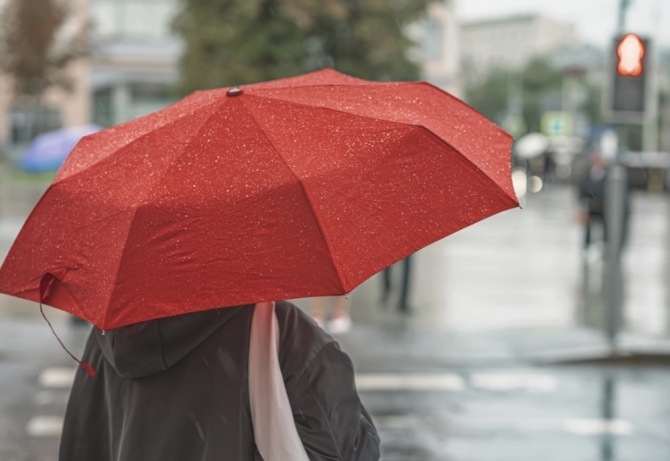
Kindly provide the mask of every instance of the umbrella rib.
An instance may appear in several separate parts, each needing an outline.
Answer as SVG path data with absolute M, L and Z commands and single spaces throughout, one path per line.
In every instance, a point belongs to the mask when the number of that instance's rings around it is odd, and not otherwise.
M 183 147 L 181 153 L 175 157 L 180 158 L 186 150 L 191 140 L 193 140 L 198 134 L 201 128 L 205 125 L 215 116 L 217 112 L 227 101 L 227 98 L 222 101 L 217 100 L 215 103 L 209 104 L 198 109 L 198 111 L 202 109 L 211 107 L 214 104 L 218 103 L 218 107 L 214 109 L 212 114 L 206 118 L 200 126 L 189 139 L 187 142 L 183 143 Z M 127 241 L 135 221 L 137 213 L 144 203 L 141 203 L 134 207 L 132 216 L 125 239 Z M 123 260 L 126 253 L 126 247 L 125 245 L 121 253 L 114 278 L 114 282 L 113 287 L 117 285 L 116 284 Z M 154 185 L 160 184 L 163 178 L 166 175 L 169 168 L 165 169 Z M 105 312 L 105 316 L 103 320 L 103 325 L 106 325 L 109 312 L 108 308 Z M 109 296 L 110 302 L 114 291 L 113 288 L 112 291 Z M 164 126 L 168 126 L 171 124 L 167 124 Z M 190 114 L 196 113 L 195 111 Z
M 108 305 L 104 312 L 104 315 L 102 325 L 100 328 L 104 330 L 107 324 L 108 317 L 110 312 L 109 305 L 113 297 L 119 274 L 121 266 L 123 262 L 124 257 L 126 253 L 127 245 L 124 244 L 124 246 L 119 257 L 117 267 L 114 276 L 114 283 L 110 286 L 112 287 L 109 293 L 108 302 L 107 300 Z M 134 224 L 139 206 L 132 209 L 132 216 L 130 220 L 124 241 L 127 243 L 129 236 Z
M 339 280 L 343 291 L 345 291 L 344 282 L 339 269 L 335 263 L 332 254 L 332 246 L 323 229 L 323 226 L 318 216 L 314 211 L 314 206 L 302 180 L 293 170 L 283 157 L 279 151 L 265 132 L 251 112 L 247 108 L 241 100 L 240 103 L 268 142 L 278 157 L 296 179 L 310 207 L 320 233 L 326 246 L 327 247 L 331 262 Z
M 518 205 L 516 198 L 512 198 L 501 186 L 486 173 L 482 170 L 471 160 L 448 142 L 444 140 L 439 136 L 434 133 L 433 131 L 422 125 L 412 125 L 427 132 L 439 141 L 455 151 L 470 164 L 476 169 L 474 170 L 489 181 L 495 185 L 495 190 L 505 198 L 513 200 L 515 206 Z
M 326 87 L 353 87 L 371 85 L 384 85 L 393 86 L 416 85 L 423 85 L 428 86 L 442 93 L 450 99 L 472 111 L 478 112 L 474 108 L 455 96 L 437 86 L 425 81 L 405 82 L 380 82 L 361 80 L 365 83 L 355 84 L 351 83 L 337 84 L 315 84 L 296 86 L 286 86 L 265 88 L 261 86 L 256 89 L 259 91 L 270 91 L 282 89 L 303 88 Z M 269 96 L 264 96 L 260 94 L 250 93 L 253 95 L 270 99 L 277 99 L 288 102 L 309 107 L 321 107 L 319 106 L 308 106 L 310 105 L 284 100 L 279 97 L 274 98 Z M 491 125 L 504 134 L 509 134 L 496 124 L 487 120 Z M 344 111 L 340 111 L 336 109 L 331 109 L 339 112 L 348 113 Z
M 363 80 L 361 83 L 328 83 L 299 85 L 279 86 L 263 86 L 260 84 L 257 86 L 249 85 L 255 91 L 268 91 L 292 89 L 296 89 L 320 87 L 348 87 L 384 85 L 399 85 L 411 83 L 420 83 L 418 82 L 379 82 Z M 254 93 L 249 93 L 253 95 Z
M 192 115 L 213 105 L 222 102 L 218 100 L 202 106 L 184 115 L 182 115 L 171 121 L 155 129 L 150 130 L 134 139 L 128 143 L 117 149 L 105 157 L 100 159 L 94 163 L 81 170 L 78 171 L 71 175 L 54 182 L 52 185 L 62 183 L 84 172 L 114 156 L 120 151 L 144 138 L 149 135 L 155 132 L 156 129 L 160 129 L 168 127 L 171 125 L 180 121 L 184 118 Z M 126 123 L 137 121 L 135 120 Z M 118 126 L 113 128 L 118 128 Z
M 383 120 L 392 123 L 396 123 L 400 125 L 409 126 L 425 130 L 440 142 L 456 152 L 475 168 L 476 171 L 482 175 L 489 181 L 493 183 L 497 189 L 504 197 L 511 198 L 503 188 L 469 158 L 447 141 L 442 138 L 425 126 L 421 124 L 416 124 L 378 118 L 365 115 L 349 113 L 343 110 L 327 107 L 317 106 L 291 101 L 287 101 L 280 98 L 274 98 L 266 96 L 252 95 L 255 97 L 274 101 L 278 100 L 286 103 L 308 108 L 313 109 L 319 109 L 326 110 L 350 116 L 363 118 L 374 121 Z M 507 133 L 491 122 L 491 124 L 497 128 L 505 134 Z
M 446 91 L 435 85 L 425 81 L 418 82 L 416 83 L 428 86 L 442 93 L 453 100 L 454 102 L 458 103 L 468 109 L 479 114 L 479 112 L 471 106 L 464 101 L 458 98 Z M 483 116 L 486 120 L 486 121 L 500 132 L 505 135 L 510 136 L 507 132 L 484 116 Z
M 193 141 L 198 135 L 203 127 L 212 120 L 213 117 L 217 115 L 218 111 L 228 102 L 228 98 L 223 98 L 225 99 L 215 101 L 219 104 L 212 112 L 201 124 L 194 132 L 189 138 L 186 142 L 182 143 L 182 150 L 177 156 L 176 154 L 170 166 L 171 167 L 178 161 L 185 152 L 189 146 L 191 141 Z M 166 168 L 155 183 L 154 187 L 159 185 L 170 170 L 170 168 Z M 202 108 L 208 107 L 207 108 L 211 107 L 214 103 L 206 105 Z

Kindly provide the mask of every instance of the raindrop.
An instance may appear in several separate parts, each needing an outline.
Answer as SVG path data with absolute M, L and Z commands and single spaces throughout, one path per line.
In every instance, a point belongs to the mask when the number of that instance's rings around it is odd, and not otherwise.
M 106 333 L 103 329 L 101 333 L 103 335 L 103 337 Z

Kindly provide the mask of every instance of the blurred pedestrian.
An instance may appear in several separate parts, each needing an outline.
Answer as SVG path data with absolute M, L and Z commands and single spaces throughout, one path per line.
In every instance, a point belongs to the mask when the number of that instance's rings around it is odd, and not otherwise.
M 345 296 L 328 297 L 334 303 L 333 310 L 327 323 L 326 320 L 326 304 L 327 298 L 323 297 L 317 297 L 312 299 L 311 311 L 310 314 L 312 318 L 321 328 L 325 328 L 329 333 L 337 335 L 347 333 L 352 328 L 352 321 L 349 312 L 350 306 L 349 301 Z
M 95 327 L 88 339 L 83 357 L 98 373 L 95 377 L 88 376 L 82 367 L 78 369 L 66 412 L 60 448 L 60 461 L 141 461 L 150 460 L 175 461 L 264 460 L 292 461 L 306 458 L 267 457 L 266 437 L 259 435 L 257 414 L 250 400 L 255 394 L 257 409 L 264 395 L 274 394 L 272 386 L 264 381 L 251 379 L 255 354 L 250 352 L 259 305 L 248 305 L 193 313 L 139 323 L 105 332 Z M 379 439 L 371 419 L 357 396 L 352 362 L 335 341 L 295 306 L 287 302 L 277 302 L 275 308 L 277 329 L 273 330 L 276 339 L 274 359 L 281 389 L 285 388 L 284 400 L 290 402 L 287 413 L 310 461 L 342 460 L 366 461 L 379 459 Z M 270 439 L 281 444 L 287 427 L 269 427 Z M 266 394 L 255 392 L 258 386 L 270 389 Z
M 581 207 L 577 215 L 578 222 L 584 226 L 584 236 L 583 245 L 584 251 L 587 251 L 593 242 L 593 234 L 596 227 L 601 229 L 603 243 L 607 241 L 607 227 L 606 220 L 607 198 L 607 163 L 603 155 L 598 151 L 594 151 L 591 155 L 591 165 L 579 185 L 578 192 Z M 625 201 L 623 238 L 621 243 L 622 247 L 625 243 L 627 232 L 627 225 L 629 216 L 630 208 L 628 188 L 627 187 Z
M 545 184 L 551 184 L 554 180 L 555 170 L 556 166 L 552 150 L 544 153 L 543 159 L 544 163 L 542 173 L 542 179 Z
M 399 299 L 398 307 L 400 312 L 407 313 L 411 310 L 408 303 L 409 295 L 412 254 L 401 261 L 402 267 L 402 275 Z M 380 300 L 381 304 L 386 305 L 393 290 L 392 281 L 392 265 L 384 270 L 382 279 L 383 283 L 381 299 Z

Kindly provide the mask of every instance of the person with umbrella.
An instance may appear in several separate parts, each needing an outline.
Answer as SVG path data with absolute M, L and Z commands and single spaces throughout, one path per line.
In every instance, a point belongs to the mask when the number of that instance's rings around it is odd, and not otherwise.
M 54 306 L 85 319 L 94 325 L 70 396 L 61 445 L 61 461 L 258 459 L 256 449 L 264 461 L 308 460 L 378 460 L 380 439 L 357 395 L 351 361 L 309 317 L 282 299 L 344 295 L 381 270 L 436 241 L 485 218 L 518 206 L 510 176 L 511 137 L 464 103 L 426 83 L 370 83 L 329 69 L 297 77 L 235 88 L 198 92 L 162 111 L 84 138 L 75 148 L 24 225 L 0 270 L 0 292 Z
M 94 379 L 83 374 L 76 379 L 65 417 L 60 452 L 60 461 L 203 460 L 256 460 L 260 453 L 265 461 L 276 459 L 264 452 L 257 433 L 259 423 L 249 405 L 251 391 L 245 366 L 250 361 L 249 350 L 254 312 L 261 307 L 247 305 L 181 315 L 140 323 L 104 332 L 96 328 L 89 338 L 83 358 L 98 372 Z M 370 461 L 379 459 L 379 439 L 371 417 L 361 403 L 355 388 L 353 363 L 334 340 L 292 303 L 278 302 L 274 311 L 279 325 L 278 354 L 281 373 L 292 411 L 292 420 L 310 461 L 335 459 Z

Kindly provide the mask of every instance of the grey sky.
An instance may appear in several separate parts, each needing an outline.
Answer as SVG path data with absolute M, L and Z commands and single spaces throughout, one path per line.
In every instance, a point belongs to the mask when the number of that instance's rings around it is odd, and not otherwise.
M 607 44 L 616 30 L 619 0 L 457 0 L 457 7 L 458 15 L 463 19 L 476 19 L 524 12 L 535 11 L 543 13 L 548 16 L 566 22 L 574 22 L 581 37 L 587 41 L 601 46 Z M 630 31 L 650 35 L 657 31 L 659 39 L 664 46 L 670 47 L 670 0 L 634 0 L 629 12 L 627 26 Z

